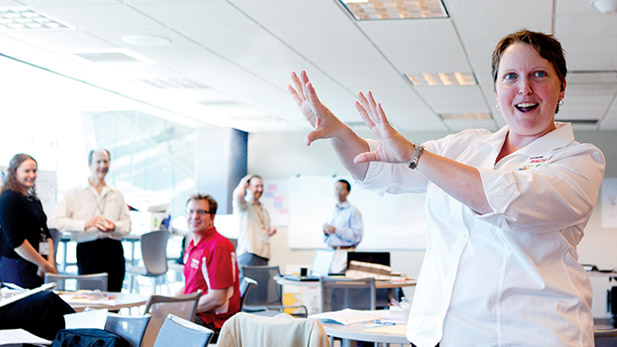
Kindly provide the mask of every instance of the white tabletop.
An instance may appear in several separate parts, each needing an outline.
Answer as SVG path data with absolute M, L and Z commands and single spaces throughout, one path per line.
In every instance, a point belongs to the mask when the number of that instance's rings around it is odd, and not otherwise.
M 99 301 L 91 303 L 84 303 L 83 300 L 72 301 L 66 299 L 66 296 L 62 295 L 60 296 L 77 312 L 82 312 L 85 308 L 102 309 L 106 309 L 114 311 L 124 308 L 129 308 L 144 305 L 146 304 L 148 298 L 140 295 L 132 293 L 110 292 L 100 292 L 101 294 L 115 298 L 107 303 L 103 303 Z M 70 293 L 65 291 L 59 291 L 59 295 L 63 293 Z
M 335 337 L 357 341 L 363 341 L 383 343 L 410 344 L 404 333 L 396 334 L 389 333 L 369 332 L 365 330 L 378 327 L 389 327 L 391 326 L 369 325 L 346 325 L 330 323 L 321 323 L 327 335 Z M 401 331 L 406 331 L 406 325 L 402 324 L 397 326 Z

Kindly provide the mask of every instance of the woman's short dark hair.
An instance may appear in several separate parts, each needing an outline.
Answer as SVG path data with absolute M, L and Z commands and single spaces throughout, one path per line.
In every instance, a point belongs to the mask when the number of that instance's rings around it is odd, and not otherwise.
M 37 161 L 31 156 L 27 154 L 22 153 L 18 153 L 13 156 L 10 161 L 9 164 L 6 177 L 0 193 L 9 190 L 16 192 L 19 192 L 19 184 L 16 178 L 16 171 L 20 164 L 28 159 L 33 160 L 38 167 Z M 30 196 L 36 197 L 35 185 L 29 191 Z
M 560 81 L 562 90 L 564 85 L 567 72 L 566 62 L 564 52 L 560 43 L 553 35 L 549 35 L 539 32 L 532 31 L 524 29 L 508 35 L 501 39 L 495 48 L 492 54 L 492 65 L 491 63 L 493 83 L 495 88 L 499 66 L 502 54 L 510 45 L 519 42 L 530 44 L 538 53 L 543 58 L 550 62 L 554 68 Z M 558 104 L 555 113 L 560 109 Z
M 186 203 L 187 206 L 189 202 L 193 200 L 204 200 L 208 201 L 209 205 L 209 211 L 212 216 L 214 216 L 215 215 L 217 211 L 218 205 L 217 201 L 210 195 L 206 194 L 197 193 L 192 195 L 188 198 L 188 199 Z

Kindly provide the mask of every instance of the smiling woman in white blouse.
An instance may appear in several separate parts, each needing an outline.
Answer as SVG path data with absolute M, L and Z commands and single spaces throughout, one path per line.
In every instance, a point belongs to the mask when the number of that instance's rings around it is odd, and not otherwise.
M 307 135 L 307 144 L 318 139 L 328 139 L 341 161 L 361 186 L 381 193 L 427 192 L 428 231 L 426 256 L 420 273 L 408 324 L 407 338 L 416 346 L 515 346 L 530 345 L 553 346 L 593 346 L 592 292 L 587 274 L 578 263 L 577 247 L 596 202 L 604 173 L 605 159 L 600 150 L 592 145 L 579 143 L 574 138 L 571 124 L 555 122 L 555 114 L 563 103 L 566 85 L 566 63 L 561 45 L 554 37 L 537 32 L 524 30 L 505 36 L 493 51 L 492 69 L 497 106 L 508 125 L 494 133 L 480 129 L 467 130 L 420 144 L 414 144 L 391 127 L 380 103 L 376 102 L 371 92 L 359 94 L 355 107 L 377 140 L 365 140 L 356 134 L 321 103 L 306 73 L 292 74 L 291 94 L 305 117 L 315 129 Z

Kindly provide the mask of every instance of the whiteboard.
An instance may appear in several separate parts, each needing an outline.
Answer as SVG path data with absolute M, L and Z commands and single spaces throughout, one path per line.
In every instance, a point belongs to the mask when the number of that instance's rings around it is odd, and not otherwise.
M 336 200 L 334 193 L 334 186 L 336 181 L 342 178 L 347 180 L 353 185 L 348 199 L 350 203 L 358 208 L 362 216 L 364 227 L 364 236 L 357 249 L 386 250 L 426 250 L 426 194 L 385 194 L 381 197 L 373 192 L 362 189 L 349 177 L 315 176 L 300 176 L 289 178 L 289 215 L 288 244 L 290 248 L 308 249 L 325 248 L 323 237 L 322 228 L 327 212 L 335 206 Z

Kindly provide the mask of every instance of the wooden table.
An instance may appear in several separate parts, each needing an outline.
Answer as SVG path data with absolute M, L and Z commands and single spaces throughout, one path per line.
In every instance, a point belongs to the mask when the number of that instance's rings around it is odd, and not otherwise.
M 379 343 L 386 343 L 405 344 L 410 345 L 410 343 L 407 339 L 404 333 L 398 334 L 374 332 L 368 332 L 365 330 L 381 326 L 377 325 L 346 325 L 330 323 L 322 323 L 323 328 L 328 336 L 340 338 L 353 341 L 363 341 Z M 406 325 L 402 324 L 397 326 L 399 328 L 403 331 L 406 330 Z M 382 326 L 386 328 L 391 326 Z
M 86 303 L 81 300 L 77 302 L 72 301 L 64 295 L 60 295 L 63 293 L 73 293 L 66 291 L 59 291 L 58 294 L 77 312 L 84 311 L 85 308 L 100 309 L 107 309 L 111 311 L 116 311 L 123 308 L 128 308 L 140 306 L 146 304 L 148 298 L 137 294 L 131 293 L 109 292 L 99 292 L 103 295 L 107 295 L 115 297 L 114 303 L 103 303 L 99 301 L 91 303 Z M 85 296 L 94 292 L 84 291 Z

